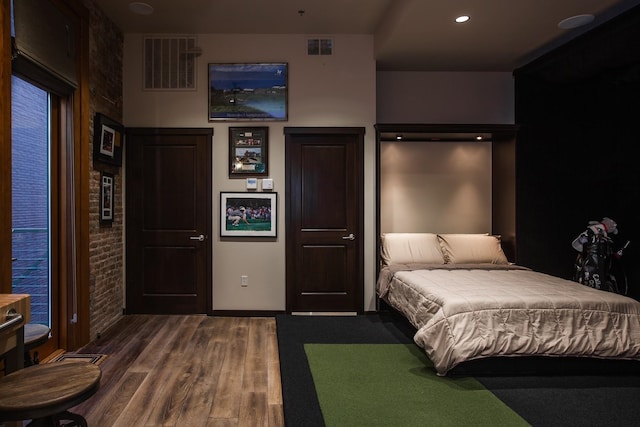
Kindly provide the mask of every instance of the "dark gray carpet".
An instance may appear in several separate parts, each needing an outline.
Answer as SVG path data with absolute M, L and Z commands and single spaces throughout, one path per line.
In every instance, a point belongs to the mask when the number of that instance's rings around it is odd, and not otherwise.
M 357 343 L 412 343 L 413 332 L 410 325 L 402 322 L 390 315 L 376 315 L 335 317 L 331 316 L 302 316 L 280 315 L 276 316 L 278 342 L 282 383 L 283 403 L 286 426 L 323 427 L 324 423 L 304 348 L 304 343 L 342 343 L 346 344 Z
M 473 375 L 489 390 L 534 426 L 640 426 L 640 368 L 638 363 L 602 363 L 592 360 L 508 359 L 485 360 L 467 364 L 453 371 L 451 375 Z M 302 316 L 276 315 L 285 422 L 287 426 L 323 427 L 324 423 L 303 346 L 307 343 L 412 343 L 415 330 L 407 321 L 395 312 L 352 317 L 324 316 Z

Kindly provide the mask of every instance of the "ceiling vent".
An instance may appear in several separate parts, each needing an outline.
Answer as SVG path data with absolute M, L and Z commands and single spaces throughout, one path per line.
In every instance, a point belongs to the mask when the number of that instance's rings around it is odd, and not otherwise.
M 333 39 L 324 39 L 317 38 L 313 39 L 307 39 L 307 54 L 311 56 L 326 55 L 333 55 Z
M 196 59 L 201 53 L 201 49 L 196 46 L 196 37 L 161 37 L 149 36 L 144 38 L 144 90 L 196 90 Z

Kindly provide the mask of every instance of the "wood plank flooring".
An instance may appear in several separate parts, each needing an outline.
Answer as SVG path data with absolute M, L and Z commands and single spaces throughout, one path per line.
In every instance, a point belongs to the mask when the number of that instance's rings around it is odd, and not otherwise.
M 275 318 L 148 315 L 130 315 L 124 317 L 98 340 L 82 348 L 78 353 L 99 353 L 109 355 L 101 364 L 102 374 L 100 390 L 88 400 L 70 411 L 84 415 L 91 427 L 131 426 L 253 426 L 276 427 L 284 426 L 280 375 Z

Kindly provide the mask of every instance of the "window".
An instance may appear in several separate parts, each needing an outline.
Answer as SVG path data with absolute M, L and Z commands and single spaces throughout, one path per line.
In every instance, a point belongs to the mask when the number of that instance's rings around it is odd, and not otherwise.
M 6 60 L 0 61 L 4 75 L 2 93 L 5 99 L 11 98 L 11 102 L 3 104 L 1 119 L 3 139 L 12 143 L 0 146 L 0 169 L 3 181 L 10 185 L 0 187 L 0 220 L 2 224 L 0 244 L 3 254 L 7 251 L 11 256 L 3 257 L 3 266 L 0 284 L 3 292 L 24 292 L 25 286 L 33 286 L 29 291 L 33 303 L 31 321 L 50 324 L 53 336 L 39 351 L 41 357 L 45 357 L 55 349 L 62 348 L 73 351 L 89 341 L 89 286 L 88 229 L 89 181 L 82 178 L 89 169 L 89 96 L 86 75 L 76 72 L 89 69 L 88 54 L 89 26 L 87 10 L 80 2 L 65 0 L 21 0 L 11 2 L 12 41 L 6 32 L 0 50 Z M 15 47 L 10 53 L 6 47 Z
M 49 106 L 50 98 L 47 92 L 13 75 L 12 80 L 12 265 L 12 283 L 13 293 L 31 294 L 31 322 L 45 324 L 51 327 L 51 279 L 50 268 L 51 264 L 50 237 L 50 167 Z

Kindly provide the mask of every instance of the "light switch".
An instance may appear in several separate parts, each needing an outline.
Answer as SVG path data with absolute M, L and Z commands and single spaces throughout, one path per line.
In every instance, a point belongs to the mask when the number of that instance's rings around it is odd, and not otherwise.
M 265 190 L 272 190 L 273 188 L 273 179 L 263 179 L 262 182 L 262 189 Z

